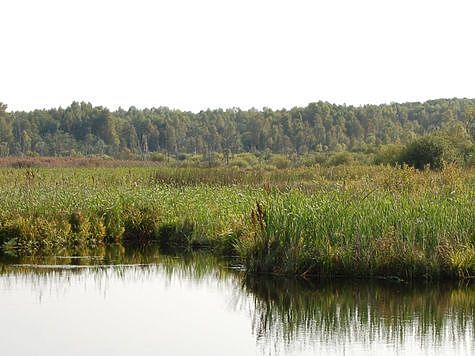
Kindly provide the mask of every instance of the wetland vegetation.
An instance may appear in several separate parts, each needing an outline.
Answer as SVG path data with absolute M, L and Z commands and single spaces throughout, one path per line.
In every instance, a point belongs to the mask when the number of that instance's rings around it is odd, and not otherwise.
M 419 170 L 409 167 L 345 165 L 336 167 L 316 167 L 293 169 L 260 169 L 148 167 L 70 168 L 0 168 L 0 252 L 5 255 L 48 255 L 66 249 L 94 248 L 112 243 L 135 244 L 155 243 L 187 249 L 206 248 L 221 256 L 238 256 L 248 272 L 285 275 L 328 276 L 344 275 L 361 277 L 380 276 L 405 280 L 416 278 L 470 278 L 475 272 L 475 171 L 450 165 L 441 170 Z

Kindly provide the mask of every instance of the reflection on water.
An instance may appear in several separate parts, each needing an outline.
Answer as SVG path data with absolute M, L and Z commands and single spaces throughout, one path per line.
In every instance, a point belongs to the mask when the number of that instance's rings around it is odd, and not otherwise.
M 162 253 L 155 248 L 125 250 L 120 245 L 81 256 L 70 256 L 66 252 L 61 256 L 47 258 L 9 259 L 0 263 L 0 335 L 3 355 L 59 355 L 63 354 L 92 355 L 196 355 L 327 354 L 416 354 L 467 355 L 474 354 L 475 289 L 471 284 L 455 285 L 445 283 L 408 286 L 387 282 L 302 281 L 298 279 L 268 278 L 244 275 L 228 261 L 222 261 L 206 253 Z
M 248 277 L 246 281 L 246 289 L 253 297 L 255 303 L 253 324 L 255 334 L 266 340 L 281 340 L 287 345 L 292 347 L 294 340 L 306 338 L 305 343 L 311 342 L 340 353 L 351 348 L 351 343 L 357 343 L 371 351 L 371 345 L 383 345 L 395 351 L 403 352 L 404 348 L 421 346 L 421 350 L 439 352 L 443 354 L 464 352 L 471 354 L 474 337 L 475 288 L 471 285 L 459 286 L 446 284 L 403 286 L 392 283 L 371 283 L 358 281 L 344 282 L 331 281 L 312 283 L 294 279 L 267 279 Z

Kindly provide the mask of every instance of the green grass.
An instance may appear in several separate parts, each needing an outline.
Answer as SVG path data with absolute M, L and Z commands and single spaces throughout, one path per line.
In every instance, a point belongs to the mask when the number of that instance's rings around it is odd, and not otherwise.
M 241 257 L 248 271 L 258 273 L 313 275 L 397 276 L 404 279 L 442 277 L 463 278 L 475 275 L 475 172 L 449 167 L 440 172 L 418 171 L 408 168 L 345 166 L 344 167 L 279 170 L 174 169 L 170 168 L 78 168 L 0 169 L 0 248 L 3 253 L 21 255 L 52 254 L 59 249 L 77 249 L 92 248 L 113 242 L 142 243 L 157 241 L 163 245 L 188 247 L 207 246 L 220 255 L 236 254 Z

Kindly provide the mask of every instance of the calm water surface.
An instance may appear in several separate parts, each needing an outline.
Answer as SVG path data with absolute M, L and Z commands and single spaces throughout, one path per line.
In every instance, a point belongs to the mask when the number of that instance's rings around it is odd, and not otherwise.
M 405 285 L 390 283 L 308 281 L 278 278 L 246 277 L 233 263 L 221 261 L 205 253 L 169 255 L 152 248 L 140 251 L 115 248 L 99 251 L 93 256 L 75 257 L 61 256 L 44 259 L 5 259 L 0 262 L 0 355 L 219 355 L 393 355 L 475 355 L 475 287 L 469 284 Z

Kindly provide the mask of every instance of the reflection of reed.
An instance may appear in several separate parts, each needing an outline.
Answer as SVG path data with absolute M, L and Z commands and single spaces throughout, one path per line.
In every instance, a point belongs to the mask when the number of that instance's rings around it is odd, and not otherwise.
M 65 293 L 72 284 L 83 284 L 86 289 L 91 286 L 105 295 L 109 284 L 114 281 L 129 282 L 145 282 L 156 278 L 165 281 L 168 286 L 171 282 L 178 283 L 189 281 L 202 284 L 220 284 L 224 289 L 239 285 L 239 275 L 226 268 L 224 263 L 219 263 L 218 258 L 206 252 L 175 252 L 169 251 L 165 254 L 161 253 L 156 246 L 129 248 L 125 249 L 119 245 L 95 250 L 86 250 L 83 254 L 72 256 L 66 251 L 60 256 L 14 258 L 0 261 L 0 288 L 12 289 L 17 285 L 27 285 L 37 292 L 40 298 L 46 291 L 60 295 Z
M 367 344 L 378 341 L 396 345 L 404 343 L 406 338 L 414 338 L 434 344 L 456 342 L 465 337 L 474 338 L 475 304 L 475 287 L 439 285 L 425 286 L 401 286 L 392 284 L 326 281 L 313 284 L 295 279 L 267 278 L 247 276 L 243 287 L 254 296 L 255 309 L 253 323 L 254 331 L 258 337 L 270 340 L 280 340 L 288 344 L 297 339 L 307 338 L 319 342 L 340 344 L 355 340 Z

